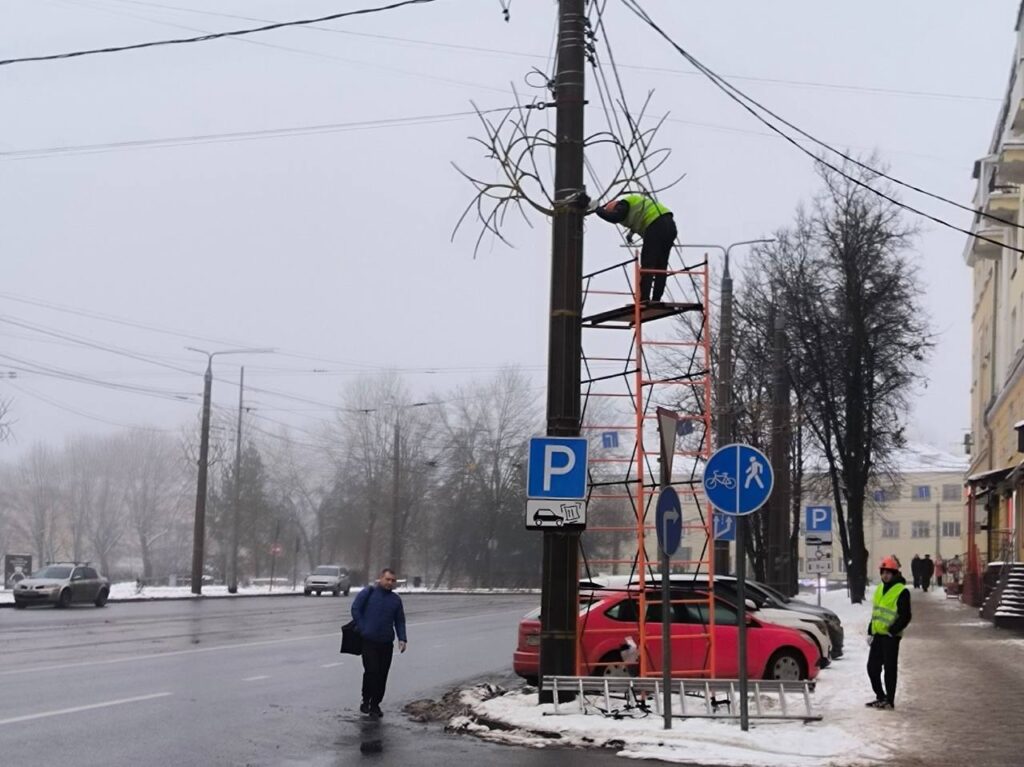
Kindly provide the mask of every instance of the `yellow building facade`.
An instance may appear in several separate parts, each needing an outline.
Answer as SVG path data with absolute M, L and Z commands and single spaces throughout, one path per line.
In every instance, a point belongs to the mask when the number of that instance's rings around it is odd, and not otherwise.
M 972 272 L 971 462 L 967 474 L 968 497 L 964 517 L 964 547 L 972 559 L 967 569 L 976 577 L 989 560 L 1022 558 L 1022 541 L 1019 532 L 1024 525 L 1024 456 L 1020 434 L 1024 420 L 1024 262 L 1020 250 L 1024 242 L 1024 136 L 1024 29 L 1019 15 L 1015 50 L 1002 106 L 991 137 L 988 154 L 975 162 L 974 175 L 977 184 L 972 206 L 977 210 L 964 251 L 965 262 Z

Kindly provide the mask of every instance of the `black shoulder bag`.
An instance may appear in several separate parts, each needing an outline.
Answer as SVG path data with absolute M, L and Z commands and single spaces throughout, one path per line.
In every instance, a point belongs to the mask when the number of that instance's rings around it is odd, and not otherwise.
M 340 650 L 339 652 L 343 654 L 350 654 L 358 656 L 362 654 L 363 639 L 355 619 L 341 627 L 342 635 Z M 371 586 L 371 592 L 367 599 L 367 608 L 373 595 L 375 589 Z

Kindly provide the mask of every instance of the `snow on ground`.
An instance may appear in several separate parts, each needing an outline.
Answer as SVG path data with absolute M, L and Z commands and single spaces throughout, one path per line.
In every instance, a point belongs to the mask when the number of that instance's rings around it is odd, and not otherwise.
M 185 599 L 194 597 L 189 586 L 172 587 L 166 586 L 147 586 L 139 593 L 134 580 L 111 584 L 110 602 L 164 599 Z M 481 594 L 518 594 L 541 593 L 535 589 L 434 589 L 423 587 L 403 587 L 396 590 L 401 594 L 464 594 L 469 592 Z M 239 586 L 237 596 L 254 596 L 272 594 L 289 594 L 302 593 L 304 587 L 299 583 L 294 590 L 289 582 L 276 583 L 271 591 L 268 584 L 245 586 Z M 225 598 L 235 596 L 228 593 L 226 585 L 204 585 L 202 597 Z M 0 604 L 13 604 L 13 592 L 8 590 L 0 590 Z M 361 586 L 353 586 L 353 593 L 358 592 Z
M 891 752 L 878 742 L 879 718 L 888 714 L 863 706 L 872 696 L 865 670 L 867 655 L 866 629 L 871 605 L 851 605 L 844 591 L 822 593 L 822 604 L 838 613 L 845 629 L 844 656 L 819 674 L 812 700 L 815 712 L 824 716 L 821 722 L 782 721 L 768 722 L 751 719 L 749 732 L 741 732 L 738 720 L 676 719 L 670 732 L 663 729 L 663 719 L 654 713 L 644 718 L 615 720 L 599 713 L 554 715 L 552 704 L 538 705 L 535 690 L 519 690 L 495 697 L 486 689 L 466 691 L 464 701 L 473 715 L 454 718 L 448 727 L 470 732 L 490 740 L 541 747 L 554 745 L 615 748 L 621 757 L 728 767 L 751 765 L 771 767 L 823 767 L 877 764 L 891 758 Z M 577 711 L 577 703 L 562 704 L 562 711 Z
M 134 581 L 115 583 L 111 585 L 110 602 L 134 600 L 181 599 L 195 597 L 188 586 L 173 587 L 165 586 L 146 586 L 140 593 Z M 239 586 L 237 595 L 246 596 L 302 592 L 302 586 L 298 585 L 294 591 L 288 582 L 274 585 L 272 592 L 267 585 Z M 228 593 L 226 585 L 204 585 L 201 598 L 212 597 L 224 598 L 234 596 Z M 0 591 L 0 603 L 13 603 L 13 590 Z

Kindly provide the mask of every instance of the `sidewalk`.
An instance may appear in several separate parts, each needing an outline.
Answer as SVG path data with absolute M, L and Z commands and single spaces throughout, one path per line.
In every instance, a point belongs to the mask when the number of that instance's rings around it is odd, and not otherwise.
M 889 763 L 896 767 L 933 767 L 937 765 L 970 765 L 974 767 L 1007 767 L 1024 763 L 1024 738 L 1021 734 L 1021 706 L 1024 701 L 1024 635 L 995 629 L 992 624 L 979 618 L 976 610 L 946 597 L 940 590 L 927 592 L 912 591 L 913 620 L 901 647 L 900 672 L 895 712 L 879 712 L 880 718 L 892 717 L 892 728 L 879 729 L 878 737 L 895 744 L 898 757 Z

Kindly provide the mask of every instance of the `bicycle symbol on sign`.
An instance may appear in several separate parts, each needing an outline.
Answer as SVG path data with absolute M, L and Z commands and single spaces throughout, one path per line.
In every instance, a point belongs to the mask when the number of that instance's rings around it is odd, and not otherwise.
M 735 481 L 730 474 L 724 471 L 715 471 L 710 478 L 705 481 L 705 486 L 709 489 L 713 489 L 720 486 L 730 490 L 735 488 L 736 484 Z

